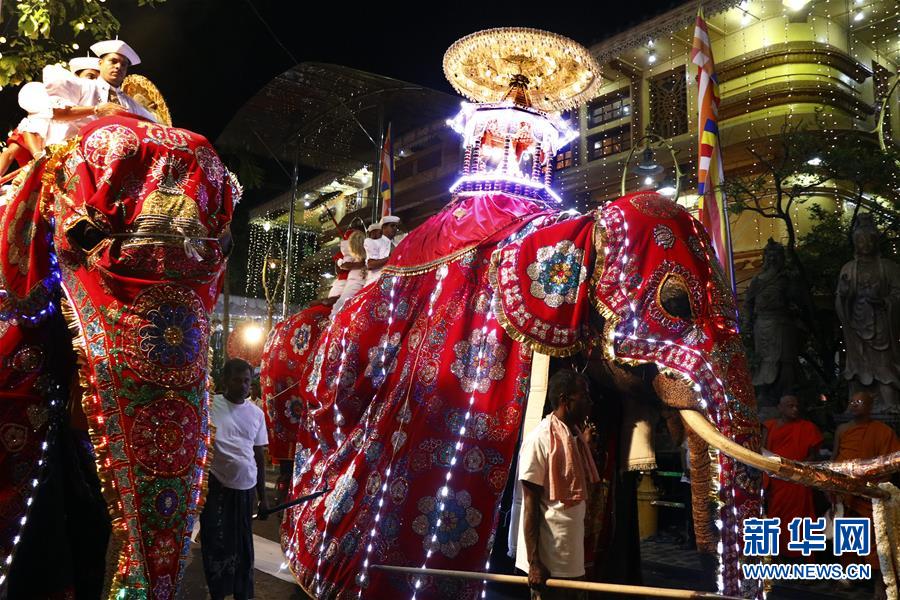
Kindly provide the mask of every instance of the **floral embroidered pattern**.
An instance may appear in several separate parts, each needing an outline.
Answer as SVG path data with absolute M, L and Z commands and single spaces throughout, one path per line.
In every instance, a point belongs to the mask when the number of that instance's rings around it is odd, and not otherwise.
M 288 400 L 284 402 L 284 408 L 283 413 L 291 423 L 301 423 L 304 417 L 305 413 L 303 404 L 301 400 L 295 396 L 291 396 Z
M 657 245 L 664 249 L 671 249 L 675 243 L 675 236 L 670 227 L 662 224 L 658 224 L 652 229 L 653 238 Z
M 193 291 L 179 285 L 163 284 L 148 288 L 138 296 L 124 322 L 125 330 L 132 333 L 125 337 L 125 357 L 131 367 L 144 378 L 170 387 L 183 386 L 199 380 L 206 373 L 207 353 L 201 342 L 208 339 L 209 327 L 207 314 L 200 299 Z
M 646 216 L 671 219 L 676 217 L 683 213 L 687 214 L 682 207 L 670 200 L 655 193 L 635 194 L 630 200 L 631 205 Z
M 196 409 L 170 391 L 163 397 L 143 407 L 137 412 L 132 432 L 132 443 L 135 457 L 141 465 L 157 475 L 180 475 L 194 463 L 196 449 L 200 441 L 200 424 Z
M 141 503 L 140 512 L 150 526 L 156 529 L 165 529 L 176 526 L 186 509 L 186 500 L 187 492 L 185 482 L 179 478 L 138 478 L 137 488 Z
M 380 386 L 388 374 L 393 373 L 396 368 L 396 362 L 394 359 L 400 347 L 401 341 L 401 333 L 395 333 L 388 338 L 386 334 L 381 336 L 379 344 L 371 348 L 368 353 L 369 362 L 365 370 L 364 375 L 372 379 L 372 385 L 376 387 Z
M 472 332 L 468 340 L 459 341 L 453 346 L 456 359 L 451 365 L 451 371 L 460 381 L 462 389 L 468 393 L 476 390 L 481 393 L 486 393 L 492 382 L 501 380 L 505 374 L 505 369 L 503 365 L 508 353 L 508 349 L 498 341 L 496 331 L 491 331 L 486 335 L 479 329 Z
M 217 190 L 221 188 L 223 182 L 225 171 L 225 167 L 216 153 L 210 148 L 206 146 L 198 146 L 195 151 L 196 159 L 200 167 L 210 184 Z
M 337 523 L 348 513 L 353 509 L 354 502 L 353 497 L 358 489 L 358 484 L 353 475 L 354 468 L 351 469 L 339 477 L 332 492 L 326 498 L 324 516 L 325 520 L 331 523 Z
M 552 308 L 557 308 L 565 304 L 575 304 L 579 286 L 587 278 L 587 270 L 582 268 L 583 250 L 576 247 L 570 240 L 562 240 L 554 246 L 546 246 L 539 249 L 536 255 L 537 260 L 529 265 L 526 272 L 532 281 L 530 288 L 531 294 L 540 299 Z
M 84 156 L 88 164 L 96 168 L 104 169 L 114 162 L 134 156 L 138 151 L 140 144 L 137 135 L 129 128 L 122 125 L 115 124 L 98 128 L 91 133 L 83 143 Z
M 158 308 L 151 310 L 148 316 L 149 323 L 139 330 L 141 350 L 147 353 L 150 360 L 158 363 L 164 367 L 182 367 L 196 359 L 200 350 L 199 345 L 201 333 L 196 326 L 198 318 L 184 305 L 164 304 Z
M 439 551 L 447 558 L 455 558 L 461 550 L 474 545 L 479 539 L 476 529 L 482 522 L 482 513 L 471 506 L 471 495 L 463 490 L 455 493 L 451 492 L 439 501 L 434 497 L 422 497 L 416 505 L 421 514 L 414 519 L 412 526 L 414 532 L 424 537 L 423 545 L 426 550 Z
M 291 346 L 295 354 L 302 356 L 309 347 L 311 336 L 311 328 L 310 324 L 306 323 L 295 330 L 291 340 Z

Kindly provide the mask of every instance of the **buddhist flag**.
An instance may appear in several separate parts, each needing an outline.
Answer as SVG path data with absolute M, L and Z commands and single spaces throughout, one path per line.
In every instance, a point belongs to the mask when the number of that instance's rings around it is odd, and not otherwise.
M 692 63 L 698 66 L 698 102 L 699 112 L 698 123 L 699 137 L 698 194 L 700 198 L 700 220 L 706 228 L 719 260 L 723 267 L 734 292 L 735 287 L 730 228 L 725 195 L 722 189 L 724 171 L 718 129 L 718 111 L 720 100 L 717 78 L 708 31 L 701 8 L 697 15 L 691 55 Z
M 389 123 L 383 142 L 380 161 L 381 163 L 380 192 L 382 201 L 382 217 L 389 216 L 393 213 L 391 205 L 393 185 L 393 157 L 391 133 L 391 127 Z

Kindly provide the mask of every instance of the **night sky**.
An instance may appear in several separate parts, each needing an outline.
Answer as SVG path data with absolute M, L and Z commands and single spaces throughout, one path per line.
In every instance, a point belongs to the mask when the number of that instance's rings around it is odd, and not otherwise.
M 133 1 L 111 0 L 107 3 L 121 20 L 121 36 L 141 54 L 144 63 L 133 71 L 146 75 L 157 84 L 167 99 L 176 124 L 215 139 L 241 105 L 272 78 L 299 62 L 312 61 L 340 64 L 451 92 L 440 69 L 443 53 L 456 39 L 480 29 L 502 26 L 531 26 L 560 33 L 587 45 L 680 3 L 680 2 L 636 0 L 618 3 L 600 0 L 589 4 L 549 2 L 528 9 L 519 4 L 472 2 L 366 3 L 326 0 L 169 0 L 157 8 L 136 7 Z

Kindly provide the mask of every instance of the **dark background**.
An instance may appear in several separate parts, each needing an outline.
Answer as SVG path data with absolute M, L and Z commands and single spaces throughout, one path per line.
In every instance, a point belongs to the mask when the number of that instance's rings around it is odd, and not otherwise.
M 313 61 L 339 64 L 451 92 L 441 70 L 442 53 L 457 39 L 480 29 L 503 26 L 528 26 L 554 31 L 587 45 L 678 4 L 670 0 L 618 2 L 598 1 L 588 4 L 553 2 L 531 5 L 520 3 L 422 1 L 418 3 L 357 3 L 329 0 L 169 0 L 157 8 L 137 7 L 133 1 L 109 0 L 108 4 L 121 22 L 121 36 L 139 52 L 144 62 L 133 71 L 153 79 L 166 98 L 176 124 L 203 134 L 214 141 L 241 105 L 272 78 L 299 62 Z

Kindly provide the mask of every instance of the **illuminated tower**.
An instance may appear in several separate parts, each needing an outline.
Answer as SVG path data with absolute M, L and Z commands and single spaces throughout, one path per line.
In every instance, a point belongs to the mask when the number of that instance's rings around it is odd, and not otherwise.
M 600 85 L 600 66 L 583 47 L 569 39 L 552 33 L 526 28 L 501 28 L 477 32 L 457 41 L 446 52 L 443 63 L 445 75 L 457 92 L 475 102 L 464 102 L 460 113 L 447 123 L 463 137 L 464 151 L 462 176 L 449 190 L 457 195 L 498 192 L 547 201 L 561 202 L 560 197 L 550 188 L 555 154 L 578 135 L 558 113 L 592 99 Z

